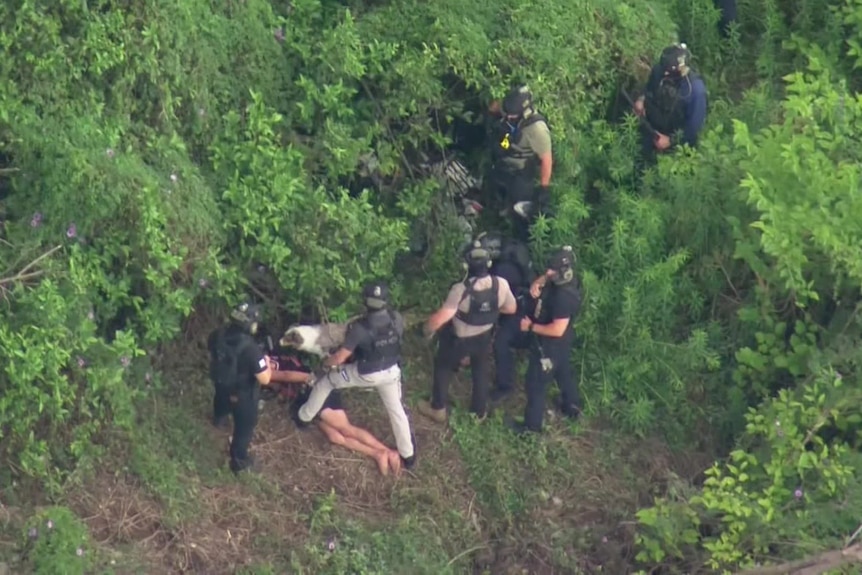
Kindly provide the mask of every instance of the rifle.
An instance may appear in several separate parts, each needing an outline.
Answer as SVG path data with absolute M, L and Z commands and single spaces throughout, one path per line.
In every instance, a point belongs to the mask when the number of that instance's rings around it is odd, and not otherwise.
M 644 116 L 637 116 L 642 125 L 654 136 L 659 136 L 660 134 L 649 122 Z M 620 90 L 624 97 L 633 109 L 635 107 L 634 102 L 629 95 L 625 89 L 621 87 Z

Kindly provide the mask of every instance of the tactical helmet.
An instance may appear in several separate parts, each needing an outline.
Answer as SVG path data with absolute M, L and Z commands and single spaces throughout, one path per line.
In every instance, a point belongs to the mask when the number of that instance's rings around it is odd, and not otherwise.
M 528 86 L 524 85 L 513 89 L 504 98 L 502 104 L 503 113 L 508 116 L 522 116 L 526 111 L 532 107 L 533 101 L 532 94 Z
M 668 47 L 663 50 L 660 57 L 660 66 L 666 76 L 684 76 L 689 72 L 691 58 L 691 54 L 685 43 L 680 43 Z
M 499 259 L 502 253 L 504 242 L 502 234 L 498 232 L 483 232 L 476 237 L 476 241 L 480 242 L 481 246 L 488 251 L 490 259 L 493 261 Z
M 251 302 L 250 300 L 246 298 L 232 310 L 230 315 L 231 319 L 238 323 L 250 333 L 254 334 L 257 330 L 257 327 L 262 315 L 260 306 Z
M 576 259 L 572 246 L 564 246 L 553 254 L 549 260 L 548 268 L 557 273 L 551 280 L 558 285 L 568 283 L 574 278 L 574 266 Z
M 379 310 L 384 308 L 388 305 L 390 297 L 390 291 L 388 285 L 384 282 L 380 281 L 368 282 L 364 287 L 362 294 L 366 307 L 373 310 Z
M 473 266 L 480 266 L 484 265 L 489 269 L 492 265 L 492 259 L 490 251 L 485 246 L 482 240 L 476 239 L 471 245 L 466 248 L 463 255 L 464 259 L 464 264 L 467 269 Z

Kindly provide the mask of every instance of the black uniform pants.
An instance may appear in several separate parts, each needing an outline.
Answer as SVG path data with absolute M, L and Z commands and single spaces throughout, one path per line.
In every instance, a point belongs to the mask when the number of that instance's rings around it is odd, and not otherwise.
M 472 389 L 470 411 L 481 417 L 485 415 L 488 399 L 491 361 L 490 352 L 493 328 L 477 336 L 463 338 L 457 337 L 450 322 L 440 333 L 437 352 L 434 361 L 432 396 L 431 405 L 433 409 L 443 409 L 447 407 L 449 385 L 455 374 L 459 369 L 461 360 L 466 357 L 470 358 Z
M 549 359 L 551 363 L 550 369 L 543 367 L 542 362 L 543 355 L 535 344 L 531 349 L 526 381 L 527 404 L 525 409 L 524 424 L 529 431 L 541 432 L 548 385 L 552 381 L 556 381 L 561 393 L 561 406 L 564 413 L 570 415 L 576 414 L 580 406 L 580 398 L 574 371 L 570 357 L 571 348 L 563 346 L 545 346 L 545 358 Z
M 520 321 L 524 314 L 515 314 L 513 315 L 502 315 L 499 321 L 497 333 L 496 332 L 493 345 L 496 369 L 495 387 L 501 391 L 509 391 L 514 389 L 515 383 L 515 349 L 525 349 L 529 348 L 533 335 L 528 332 L 522 332 L 520 328 Z
M 736 0 L 714 0 L 714 4 L 721 12 L 721 17 L 719 23 L 719 31 L 724 38 L 728 37 L 731 23 L 736 22 L 737 18 L 737 4 Z
M 217 420 L 229 414 L 233 417 L 233 431 L 230 449 L 230 467 L 232 471 L 237 472 L 246 468 L 252 463 L 248 452 L 258 419 L 258 410 L 259 390 L 244 390 L 240 393 L 233 396 L 217 389 L 214 398 L 214 418 Z

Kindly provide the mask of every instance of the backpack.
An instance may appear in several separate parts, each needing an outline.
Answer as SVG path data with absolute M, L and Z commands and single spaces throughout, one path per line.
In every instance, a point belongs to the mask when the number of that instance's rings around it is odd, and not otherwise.
M 223 329 L 217 336 L 210 364 L 210 376 L 215 386 L 217 391 L 231 395 L 238 394 L 240 387 L 239 360 L 243 352 L 249 347 L 256 344 L 252 338 L 244 333 L 234 337 L 229 337 Z

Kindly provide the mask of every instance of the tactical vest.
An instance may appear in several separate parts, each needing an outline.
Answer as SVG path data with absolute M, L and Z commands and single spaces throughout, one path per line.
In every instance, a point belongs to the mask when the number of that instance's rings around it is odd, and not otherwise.
M 646 91 L 645 96 L 646 119 L 654 129 L 664 134 L 669 135 L 684 128 L 685 124 L 686 104 L 682 96 L 681 87 L 683 83 L 687 83 L 686 78 L 681 78 L 677 81 L 662 79 L 656 89 Z M 688 79 L 693 80 L 694 74 Z
M 466 324 L 473 326 L 482 326 L 491 325 L 497 322 L 500 314 L 499 309 L 499 282 L 497 276 L 491 276 L 492 280 L 492 285 L 490 289 L 479 291 L 473 290 L 478 277 L 464 282 L 465 290 L 461 301 L 470 296 L 470 305 L 469 310 L 465 313 L 459 309 L 456 315 L 458 319 Z
M 210 369 L 210 376 L 217 390 L 231 395 L 235 395 L 244 389 L 254 387 L 254 381 L 253 374 L 243 374 L 239 372 L 239 359 L 248 348 L 257 345 L 253 338 L 248 334 L 240 332 L 229 332 L 223 328 L 219 333 L 216 340 L 214 354 L 211 358 Z
M 360 323 L 371 336 L 370 341 L 357 348 L 357 366 L 359 373 L 363 375 L 385 370 L 395 365 L 400 361 L 401 345 L 401 337 L 396 329 L 395 316 L 390 310 L 385 311 L 387 322 L 380 321 L 380 316 L 369 315 L 361 319 Z
M 547 120 L 541 113 L 535 112 L 523 120 L 512 131 L 505 121 L 500 122 L 494 147 L 495 157 L 504 168 L 508 164 L 507 160 L 525 161 L 528 169 L 534 169 L 537 162 L 534 152 L 529 146 L 522 144 L 524 129 L 540 121 L 547 124 Z

